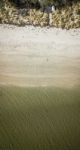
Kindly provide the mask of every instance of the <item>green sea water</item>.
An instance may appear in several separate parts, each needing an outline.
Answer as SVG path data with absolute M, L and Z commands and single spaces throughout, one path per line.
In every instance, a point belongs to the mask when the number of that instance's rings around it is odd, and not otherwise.
M 40 88 L 35 87 L 31 88 L 17 87 L 13 87 L 1 86 L 0 89 L 0 150 L 80 150 L 80 87 L 76 87 L 71 89 L 67 89 L 48 87 L 44 88 L 40 87 Z

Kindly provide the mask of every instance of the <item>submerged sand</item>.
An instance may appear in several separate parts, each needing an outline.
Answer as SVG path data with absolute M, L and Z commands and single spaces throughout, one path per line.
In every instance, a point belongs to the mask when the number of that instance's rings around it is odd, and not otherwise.
M 80 29 L 66 30 L 59 29 L 53 28 L 43 28 L 30 26 L 22 27 L 18 27 L 10 25 L 0 25 L 0 85 L 4 84 L 7 85 L 28 86 L 49 86 L 72 87 L 76 85 L 80 85 Z

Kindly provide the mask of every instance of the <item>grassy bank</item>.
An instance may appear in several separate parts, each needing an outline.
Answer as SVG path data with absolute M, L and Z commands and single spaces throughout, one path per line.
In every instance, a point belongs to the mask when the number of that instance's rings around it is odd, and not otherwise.
M 0 150 L 79 150 L 80 148 L 80 95 L 80 88 L 69 89 L 51 88 L 29 88 L 7 87 L 0 87 Z

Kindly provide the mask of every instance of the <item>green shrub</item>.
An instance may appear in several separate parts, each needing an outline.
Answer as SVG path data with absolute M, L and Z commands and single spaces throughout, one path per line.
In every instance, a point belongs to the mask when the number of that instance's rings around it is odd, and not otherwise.
M 42 6 L 42 8 L 47 6 L 54 5 L 57 7 L 60 7 L 66 5 L 70 3 L 70 4 L 74 1 L 75 2 L 80 0 L 8 0 L 13 2 L 18 6 L 22 6 L 27 7 L 35 5 L 33 6 L 37 7 L 35 6 L 40 5 L 41 8 Z
M 21 5 L 28 6 L 32 4 L 36 5 L 34 4 L 38 3 L 38 0 L 9 0 L 15 3 L 16 5 L 21 6 Z
M 3 8 L 4 4 L 4 1 L 2 0 L 0 0 L 0 9 Z

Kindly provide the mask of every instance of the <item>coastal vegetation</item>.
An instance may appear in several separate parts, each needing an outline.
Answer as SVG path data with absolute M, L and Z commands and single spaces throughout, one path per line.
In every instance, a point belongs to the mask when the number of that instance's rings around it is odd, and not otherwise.
M 0 3 L 0 23 L 4 23 L 18 25 L 18 26 L 31 25 L 45 27 L 43 26 L 48 26 L 60 28 L 64 28 L 68 29 L 73 28 L 79 28 L 80 26 L 80 1 L 78 0 L 70 0 L 72 1 L 66 0 L 31 0 L 1 0 Z

